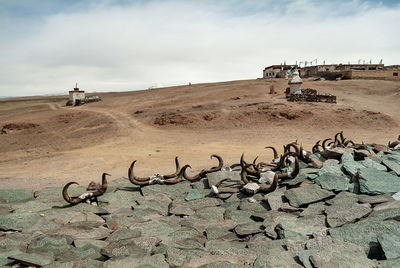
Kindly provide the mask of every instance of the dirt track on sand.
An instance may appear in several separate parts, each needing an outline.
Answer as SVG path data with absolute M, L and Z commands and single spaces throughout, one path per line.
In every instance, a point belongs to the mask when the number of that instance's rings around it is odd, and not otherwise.
M 261 161 L 269 161 L 272 157 L 271 151 L 262 148 L 271 144 L 281 150 L 282 145 L 297 139 L 308 150 L 318 140 L 332 136 L 342 129 L 346 137 L 358 142 L 375 142 L 384 144 L 397 138 L 400 133 L 400 82 L 368 80 L 315 81 L 305 80 L 303 86 L 316 89 L 320 92 L 337 95 L 338 104 L 310 103 L 288 103 L 284 97 L 285 81 L 276 79 L 270 80 L 251 80 L 192 85 L 128 92 L 99 94 L 104 101 L 76 107 L 65 107 L 67 97 L 30 97 L 0 100 L 0 128 L 10 124 L 11 128 L 5 128 L 8 134 L 0 135 L 0 188 L 23 187 L 38 189 L 48 186 L 60 186 L 72 180 L 84 185 L 93 180 L 99 181 L 102 172 L 109 172 L 115 179 L 127 175 L 127 170 L 132 160 L 138 160 L 135 171 L 140 176 L 147 176 L 156 173 L 171 173 L 174 169 L 174 157 L 179 156 L 181 164 L 190 164 L 195 172 L 216 164 L 208 157 L 215 153 L 222 156 L 226 164 L 236 163 L 243 151 L 247 160 L 259 156 Z M 269 86 L 273 84 L 278 94 L 269 95 Z

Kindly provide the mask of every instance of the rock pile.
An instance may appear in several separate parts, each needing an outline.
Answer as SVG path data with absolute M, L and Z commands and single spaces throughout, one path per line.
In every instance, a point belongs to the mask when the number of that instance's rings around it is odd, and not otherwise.
M 143 187 L 135 186 L 125 177 L 108 182 L 107 192 L 97 198 L 98 207 L 84 202 L 73 206 L 65 203 L 61 195 L 61 188 L 45 188 L 36 195 L 29 189 L 10 189 L 0 190 L 0 266 L 69 267 L 400 267 L 400 148 L 391 148 L 379 145 L 359 145 L 352 148 L 328 148 L 308 156 L 309 163 L 300 161 L 300 173 L 295 177 L 281 181 L 276 190 L 268 194 L 258 193 L 250 196 L 240 191 L 229 193 L 224 200 L 217 198 L 212 188 L 225 178 L 227 184 L 243 185 L 240 166 L 208 173 L 205 178 L 194 182 L 184 181 L 169 185 L 154 184 Z M 85 191 L 84 186 L 69 189 L 71 195 L 78 195 Z M 292 163 L 286 170 L 294 168 Z

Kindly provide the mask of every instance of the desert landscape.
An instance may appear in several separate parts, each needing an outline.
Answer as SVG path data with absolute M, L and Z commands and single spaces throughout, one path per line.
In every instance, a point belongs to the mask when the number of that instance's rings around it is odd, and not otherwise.
M 222 156 L 226 165 L 237 163 L 243 152 L 249 160 L 257 156 L 263 161 L 270 161 L 273 153 L 264 146 L 276 146 L 282 154 L 282 145 L 297 140 L 308 150 L 319 140 L 332 136 L 337 132 L 343 130 L 346 137 L 358 142 L 386 144 L 390 141 L 396 140 L 400 132 L 400 83 L 393 81 L 366 80 L 318 81 L 303 78 L 303 88 L 313 88 L 321 92 L 337 95 L 337 104 L 317 103 L 288 103 L 284 96 L 287 83 L 284 79 L 255 79 L 227 82 L 198 84 L 116 93 L 98 93 L 103 101 L 76 107 L 66 107 L 67 96 L 9 98 L 0 99 L 0 125 L 4 133 L 0 138 L 0 188 L 29 188 L 37 190 L 50 186 L 61 186 L 70 181 L 76 181 L 85 186 L 92 180 L 99 181 L 103 171 L 112 174 L 111 180 L 127 176 L 128 167 L 133 160 L 138 160 L 135 171 L 140 175 L 149 176 L 155 173 L 167 174 L 174 170 L 174 157 L 178 156 L 181 164 L 190 164 L 192 174 L 214 164 L 209 155 L 216 153 Z M 272 84 L 278 94 L 269 94 L 269 89 Z

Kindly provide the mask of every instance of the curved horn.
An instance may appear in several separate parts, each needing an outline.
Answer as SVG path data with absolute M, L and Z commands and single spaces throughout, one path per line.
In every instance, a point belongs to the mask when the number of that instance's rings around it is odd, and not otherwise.
M 108 183 L 106 177 L 107 176 L 111 176 L 111 175 L 107 173 L 103 173 L 102 176 L 102 184 L 99 190 L 93 193 L 93 196 L 99 196 L 105 193 L 107 189 L 108 185 Z
M 185 173 L 187 168 L 190 167 L 191 169 L 191 166 L 189 165 L 184 165 L 180 170 L 178 174 L 177 173 L 177 177 L 173 179 L 169 179 L 164 181 L 164 184 L 175 184 L 181 181 L 182 179 L 185 175 L 184 175 Z
M 316 153 L 320 151 L 319 148 L 320 147 L 322 146 L 320 144 L 321 140 L 318 140 L 315 145 L 314 145 L 312 149 L 312 153 Z
M 269 193 L 275 191 L 277 187 L 279 179 L 279 177 L 277 173 L 276 173 L 274 177 L 273 181 L 271 185 L 267 187 L 262 185 L 261 186 L 259 190 L 259 192 L 265 193 Z
M 178 156 L 176 156 L 175 159 L 175 163 L 176 169 L 175 173 L 168 175 L 164 175 L 165 180 L 166 179 L 173 178 L 177 176 L 178 176 L 179 173 L 181 168 L 180 167 L 179 161 L 178 160 Z
M 242 168 L 242 170 L 243 170 L 247 173 L 254 176 L 258 176 L 258 177 L 260 176 L 260 172 L 258 171 L 252 170 L 248 168 L 253 165 L 251 164 L 249 164 L 244 161 L 244 153 L 241 155 L 240 164 Z
M 256 164 L 256 160 L 258 159 L 258 155 L 253 161 L 252 163 L 255 167 Z
M 287 152 L 291 152 L 290 149 L 291 147 L 294 148 L 295 152 L 295 155 L 299 157 L 300 157 L 301 151 L 299 147 L 297 145 L 293 144 L 288 144 L 287 147 L 287 149 L 288 147 Z
M 209 157 L 211 158 L 209 159 L 216 158 L 219 162 L 218 166 L 214 167 L 213 167 L 205 172 L 210 173 L 218 171 L 222 169 L 223 167 L 223 161 L 222 157 L 218 156 L 220 155 L 213 154 Z
M 68 193 L 68 189 L 70 185 L 75 184 L 80 185 L 76 182 L 68 182 L 63 188 L 62 194 L 65 201 L 71 204 L 77 204 L 83 201 L 83 200 L 77 197 L 70 197 Z
M 272 149 L 272 150 L 274 154 L 274 159 L 277 159 L 278 158 L 278 154 L 276 149 L 272 146 L 268 146 L 264 148 L 267 149 Z
M 333 139 L 329 138 L 326 138 L 328 139 L 323 140 L 322 145 L 323 150 L 327 150 L 326 145 L 327 142 Z
M 128 177 L 132 184 L 138 185 L 142 186 L 150 184 L 149 183 L 150 178 L 149 177 L 145 178 L 141 178 L 135 177 L 134 172 L 133 173 L 134 166 L 137 160 L 136 160 L 132 162 L 130 168 L 128 170 Z
M 279 179 L 295 178 L 298 174 L 300 170 L 299 168 L 299 164 L 297 156 L 294 156 L 295 160 L 295 167 L 294 169 L 290 174 L 286 173 L 282 173 L 278 174 Z
M 343 147 L 347 147 L 349 145 L 347 144 L 352 144 L 352 146 L 355 146 L 355 143 L 351 140 L 346 140 L 343 145 L 345 146 Z

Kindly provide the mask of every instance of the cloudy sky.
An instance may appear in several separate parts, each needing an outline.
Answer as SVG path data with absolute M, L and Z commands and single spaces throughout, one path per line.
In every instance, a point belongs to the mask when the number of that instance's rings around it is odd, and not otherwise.
M 376 63 L 382 58 L 385 64 L 400 64 L 400 1 L 357 1 L 335 0 L 331 1 L 295 0 L 266 1 L 258 0 L 195 1 L 173 0 L 169 1 L 121 0 L 117 1 L 105 0 L 0 0 L 0 96 L 16 96 L 66 93 L 77 82 L 80 87 L 88 91 L 123 91 L 192 83 L 260 78 L 263 68 L 268 65 L 318 59 L 318 63 L 354 63 L 359 60 Z

